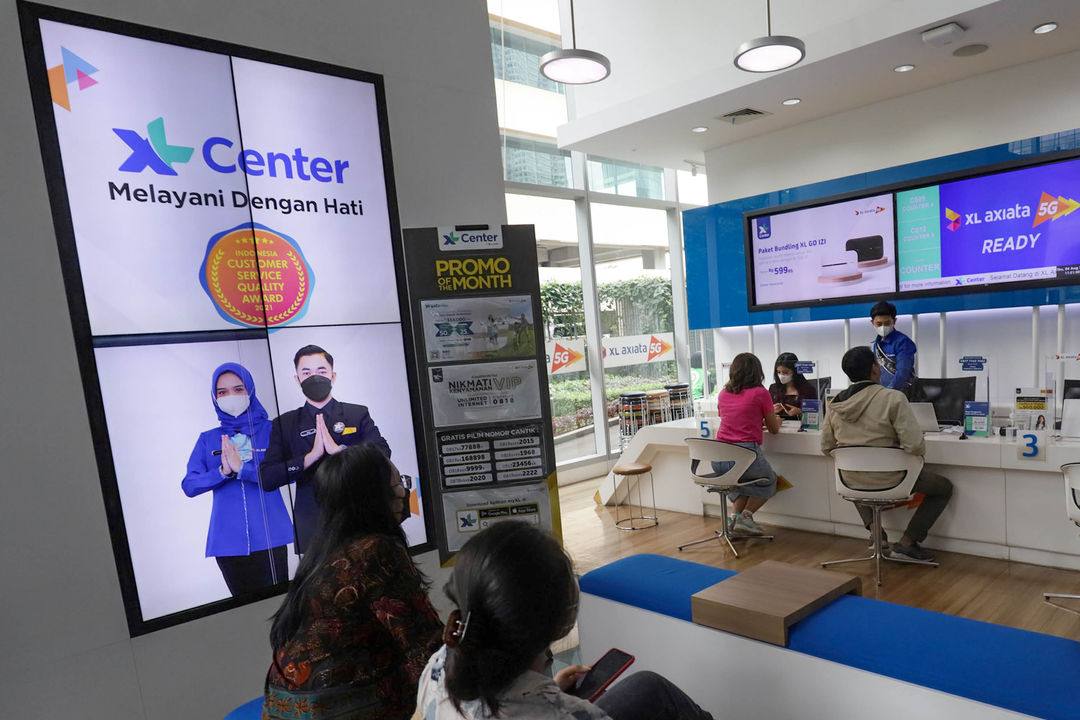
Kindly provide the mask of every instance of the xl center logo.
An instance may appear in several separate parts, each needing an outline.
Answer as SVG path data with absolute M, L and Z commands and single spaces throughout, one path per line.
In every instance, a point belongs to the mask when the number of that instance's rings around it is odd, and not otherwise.
M 160 175 L 177 176 L 176 170 L 172 167 L 174 163 L 187 163 L 194 151 L 193 147 L 169 144 L 166 138 L 163 118 L 159 117 L 147 124 L 147 137 L 143 137 L 133 130 L 118 128 L 113 128 L 113 132 L 131 148 L 131 154 L 119 168 L 120 171 L 139 173 L 148 167 Z

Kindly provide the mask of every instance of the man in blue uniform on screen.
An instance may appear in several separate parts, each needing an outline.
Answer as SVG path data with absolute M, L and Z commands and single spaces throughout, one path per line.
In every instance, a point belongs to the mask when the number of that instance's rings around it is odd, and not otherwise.
M 880 384 L 887 388 L 902 391 L 910 400 L 916 377 L 914 369 L 915 356 L 917 351 L 916 345 L 908 336 L 896 329 L 896 307 L 887 301 L 879 301 L 871 309 L 870 316 L 877 335 L 871 346 L 881 370 Z
M 296 492 L 293 511 L 296 554 L 303 554 L 318 522 L 318 509 L 315 501 L 313 480 L 320 461 L 326 456 L 336 454 L 346 447 L 369 441 L 390 457 L 391 451 L 365 406 L 341 402 L 332 397 L 332 390 L 336 377 L 333 358 L 327 351 L 317 345 L 308 345 L 299 349 L 294 356 L 295 378 L 307 401 L 302 407 L 282 414 L 273 421 L 267 450 L 260 466 L 260 480 L 263 490 L 271 490 L 295 482 Z

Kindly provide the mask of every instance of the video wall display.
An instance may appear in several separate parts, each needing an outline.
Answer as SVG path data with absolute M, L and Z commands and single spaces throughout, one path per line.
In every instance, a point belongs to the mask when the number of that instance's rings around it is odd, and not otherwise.
M 862 298 L 966 292 L 997 286 L 1053 286 L 1080 282 L 1080 212 L 1080 159 L 1071 158 L 1038 165 L 992 171 L 946 182 L 899 188 L 887 193 L 787 210 L 781 208 L 746 214 L 748 272 L 752 278 L 749 309 L 826 303 Z
M 369 441 L 389 456 L 411 489 L 405 532 L 412 547 L 428 546 L 417 438 L 416 391 L 402 325 L 400 250 L 381 77 L 33 5 L 20 5 L 29 69 L 107 513 L 131 632 L 139 634 L 282 592 L 319 520 L 312 480 L 321 460 L 345 447 Z

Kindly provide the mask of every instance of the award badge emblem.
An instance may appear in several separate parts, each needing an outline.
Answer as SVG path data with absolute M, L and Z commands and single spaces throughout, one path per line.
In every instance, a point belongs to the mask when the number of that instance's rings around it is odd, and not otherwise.
M 341 434 L 345 427 L 344 422 L 340 421 L 335 423 L 332 428 L 335 433 Z

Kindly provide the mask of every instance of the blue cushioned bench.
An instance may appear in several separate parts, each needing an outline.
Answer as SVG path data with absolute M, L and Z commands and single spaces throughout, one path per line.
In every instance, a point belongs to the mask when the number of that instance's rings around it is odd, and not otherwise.
M 1069 720 L 1080 718 L 1080 642 L 856 596 L 846 595 L 791 627 L 789 650 L 1002 708 L 1042 718 Z M 657 555 L 646 554 L 627 557 L 588 573 L 580 579 L 581 592 L 691 622 L 691 595 L 736 574 L 727 570 Z

